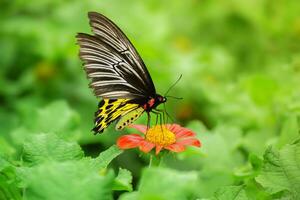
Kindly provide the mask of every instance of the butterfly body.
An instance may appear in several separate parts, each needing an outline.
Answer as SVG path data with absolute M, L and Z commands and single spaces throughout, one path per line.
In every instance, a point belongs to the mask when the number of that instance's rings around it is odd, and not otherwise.
M 167 99 L 164 97 L 158 94 L 155 94 L 157 95 L 153 98 L 148 99 L 147 102 L 143 104 L 143 107 L 146 112 L 151 112 L 151 110 L 156 108 L 159 104 L 166 102 Z
M 101 14 L 94 12 L 89 12 L 88 15 L 91 27 L 94 35 L 82 33 L 78 33 L 77 37 L 77 41 L 80 47 L 80 51 L 79 56 L 83 62 L 87 77 L 91 80 L 90 85 L 96 96 L 102 98 L 99 103 L 97 112 L 95 114 L 95 127 L 92 129 L 97 133 L 101 133 L 113 122 L 117 121 L 116 129 L 120 130 L 132 123 L 146 111 L 148 114 L 160 104 L 165 102 L 166 98 L 156 93 L 155 87 L 148 71 L 143 61 L 134 47 L 124 33 L 110 20 Z

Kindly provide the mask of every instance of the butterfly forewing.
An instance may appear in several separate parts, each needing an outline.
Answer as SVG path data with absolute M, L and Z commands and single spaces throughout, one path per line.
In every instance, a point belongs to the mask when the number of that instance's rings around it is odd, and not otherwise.
M 107 98 L 127 98 L 131 99 L 138 98 L 147 98 L 155 95 L 155 89 L 153 82 L 145 65 L 137 52 L 131 43 L 122 31 L 111 21 L 102 15 L 91 11 L 88 15 L 90 20 L 90 24 L 95 35 L 92 35 L 80 33 L 77 35 L 77 39 L 80 46 L 80 57 L 84 63 L 84 67 L 91 82 L 90 86 L 93 88 L 95 94 L 100 97 Z
M 134 47 L 124 33 L 110 20 L 104 16 L 98 13 L 94 12 L 89 12 L 88 16 L 90 20 L 90 24 L 94 33 L 101 38 L 103 42 L 110 46 L 118 52 L 120 52 L 122 56 L 130 65 L 137 73 L 141 78 L 140 80 L 148 92 L 155 94 L 155 88 L 153 82 L 145 65 L 143 61 Z
M 114 50 L 110 50 L 102 41 L 97 38 L 86 34 L 78 34 L 77 38 L 80 45 L 80 56 L 84 63 L 84 66 L 88 76 L 91 80 L 90 86 L 92 87 L 96 95 L 105 98 L 139 98 L 143 97 L 143 90 L 142 90 L 135 86 L 135 85 L 131 83 L 137 80 L 133 76 L 130 82 L 127 81 L 128 73 L 120 68 L 125 65 L 119 60 L 123 59 Z

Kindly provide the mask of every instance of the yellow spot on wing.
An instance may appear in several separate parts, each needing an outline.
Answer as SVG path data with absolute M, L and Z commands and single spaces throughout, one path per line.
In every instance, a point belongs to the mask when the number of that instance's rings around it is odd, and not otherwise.
M 131 124 L 137 119 L 141 116 L 140 115 L 144 112 L 144 109 L 141 107 L 138 108 L 132 111 L 127 112 L 124 116 L 123 114 L 122 116 L 116 125 L 116 130 L 121 130 L 125 127 Z

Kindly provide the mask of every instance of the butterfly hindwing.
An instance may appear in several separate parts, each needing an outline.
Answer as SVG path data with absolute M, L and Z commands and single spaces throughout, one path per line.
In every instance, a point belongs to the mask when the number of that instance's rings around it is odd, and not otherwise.
M 129 99 L 104 99 L 99 103 L 98 107 L 98 111 L 95 114 L 95 126 L 93 130 L 96 132 L 102 132 L 109 124 L 118 119 L 129 112 L 130 112 L 138 108 L 139 108 L 139 104 L 132 103 L 131 104 Z
M 116 126 L 116 130 L 121 130 L 125 127 L 128 126 L 134 122 L 134 121 L 138 119 L 145 110 L 141 107 L 140 107 L 136 109 L 128 112 L 122 116 L 121 117 L 117 123 Z

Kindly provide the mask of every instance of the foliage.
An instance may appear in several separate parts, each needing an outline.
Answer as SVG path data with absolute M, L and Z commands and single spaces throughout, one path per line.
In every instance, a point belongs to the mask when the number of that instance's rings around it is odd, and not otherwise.
M 122 200 L 165 199 L 240 199 L 245 200 L 300 199 L 299 161 L 300 67 L 300 5 L 297 0 L 283 1 L 252 1 L 181 0 L 167 1 L 108 0 L 96 1 L 54 1 L 46 0 L 14 1 L 2 0 L 0 4 L 0 86 L 0 199 L 118 199 Z M 148 168 L 149 156 L 140 153 L 136 150 L 121 151 L 114 145 L 118 136 L 134 132 L 130 129 L 117 133 L 112 126 L 101 135 L 92 135 L 93 119 L 98 100 L 93 96 L 79 59 L 75 36 L 77 32 L 90 32 L 87 17 L 87 11 L 96 11 L 104 14 L 117 23 L 132 41 L 148 67 L 158 92 L 162 95 L 182 73 L 182 80 L 170 91 L 171 96 L 184 97 L 179 101 L 168 97 L 167 110 L 178 123 L 193 130 L 203 145 L 200 149 L 191 147 L 181 154 L 165 153 L 159 166 Z M 146 123 L 146 115 L 136 123 Z
M 225 199 L 240 200 L 247 200 L 248 198 L 244 189 L 243 190 L 243 186 L 230 186 L 222 188 L 217 191 L 216 192 L 213 199 L 218 200 L 223 200 L 221 199 L 227 200 Z
M 291 145 L 287 145 L 280 151 L 275 151 L 271 148 L 266 150 L 264 157 L 264 163 L 262 171 L 260 175 L 256 179 L 263 187 L 267 188 L 270 193 L 272 194 L 280 192 L 286 192 L 286 198 L 295 199 L 300 199 L 300 164 L 299 166 L 300 160 L 300 141 L 297 141 L 297 143 Z

